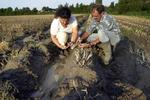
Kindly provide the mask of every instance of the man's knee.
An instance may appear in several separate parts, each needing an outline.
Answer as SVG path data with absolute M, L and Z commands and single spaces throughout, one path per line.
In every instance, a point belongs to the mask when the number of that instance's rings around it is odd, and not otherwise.
M 109 42 L 105 43 L 103 43 L 98 46 L 103 50 L 103 54 L 101 55 L 100 55 L 104 64 L 107 65 L 109 64 L 112 58 L 112 53 L 111 46 Z

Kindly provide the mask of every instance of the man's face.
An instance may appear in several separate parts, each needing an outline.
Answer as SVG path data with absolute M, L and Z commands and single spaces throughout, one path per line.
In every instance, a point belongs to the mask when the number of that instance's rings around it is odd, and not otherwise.
M 95 21 L 99 22 L 102 16 L 102 12 L 100 15 L 99 12 L 95 9 L 93 9 L 92 12 L 92 16 Z
M 68 23 L 69 23 L 69 19 L 63 18 L 59 18 L 60 22 L 61 23 L 63 27 L 67 27 Z

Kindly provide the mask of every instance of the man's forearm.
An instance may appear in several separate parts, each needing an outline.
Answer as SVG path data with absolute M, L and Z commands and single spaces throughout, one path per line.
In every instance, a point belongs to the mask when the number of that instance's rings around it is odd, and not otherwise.
M 89 35 L 89 33 L 85 32 L 81 37 L 80 39 L 83 40 L 87 39 Z
M 90 42 L 91 47 L 92 45 L 96 45 L 96 44 L 100 43 L 100 42 L 99 38 L 95 39 L 94 41 Z

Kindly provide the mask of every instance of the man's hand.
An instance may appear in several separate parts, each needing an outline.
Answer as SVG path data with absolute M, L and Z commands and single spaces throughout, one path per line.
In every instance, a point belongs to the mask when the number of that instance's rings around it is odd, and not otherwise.
M 80 44 L 82 41 L 83 40 L 79 37 L 77 40 L 77 44 L 78 42 Z
M 74 44 L 74 42 L 69 42 L 67 45 L 70 47 L 72 47 Z
M 74 49 L 77 45 L 77 43 L 71 42 L 69 42 L 68 45 L 71 49 Z
M 80 43 L 79 46 L 81 48 L 87 48 L 92 46 L 88 43 Z

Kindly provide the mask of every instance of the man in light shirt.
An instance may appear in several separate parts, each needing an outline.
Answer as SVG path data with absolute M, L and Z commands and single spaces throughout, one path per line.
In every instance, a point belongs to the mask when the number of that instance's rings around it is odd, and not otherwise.
M 60 9 L 59 7 L 55 14 L 55 18 L 53 20 L 51 24 L 50 30 L 51 36 L 51 38 L 54 44 L 56 44 L 56 46 L 62 49 L 66 49 L 70 46 L 71 47 L 76 41 L 78 37 L 78 29 L 77 25 L 78 27 L 77 21 L 75 17 L 76 16 L 72 16 L 71 13 L 70 9 L 67 7 L 61 7 Z
M 83 34 L 78 41 L 81 42 L 79 46 L 82 48 L 89 47 L 94 46 L 92 45 L 96 45 L 100 48 L 103 49 L 103 53 L 104 54 L 100 55 L 104 64 L 107 65 L 108 65 L 111 59 L 112 59 L 112 56 L 111 45 L 115 51 L 115 48 L 117 44 L 120 40 L 120 35 L 119 35 L 121 32 L 117 23 L 114 18 L 106 13 L 103 5 L 101 5 L 97 4 L 93 6 L 92 9 L 91 16 L 92 14 L 92 20 L 88 26 L 88 27 L 84 33 Z M 87 42 L 86 43 L 82 43 L 82 40 L 87 40 Z

